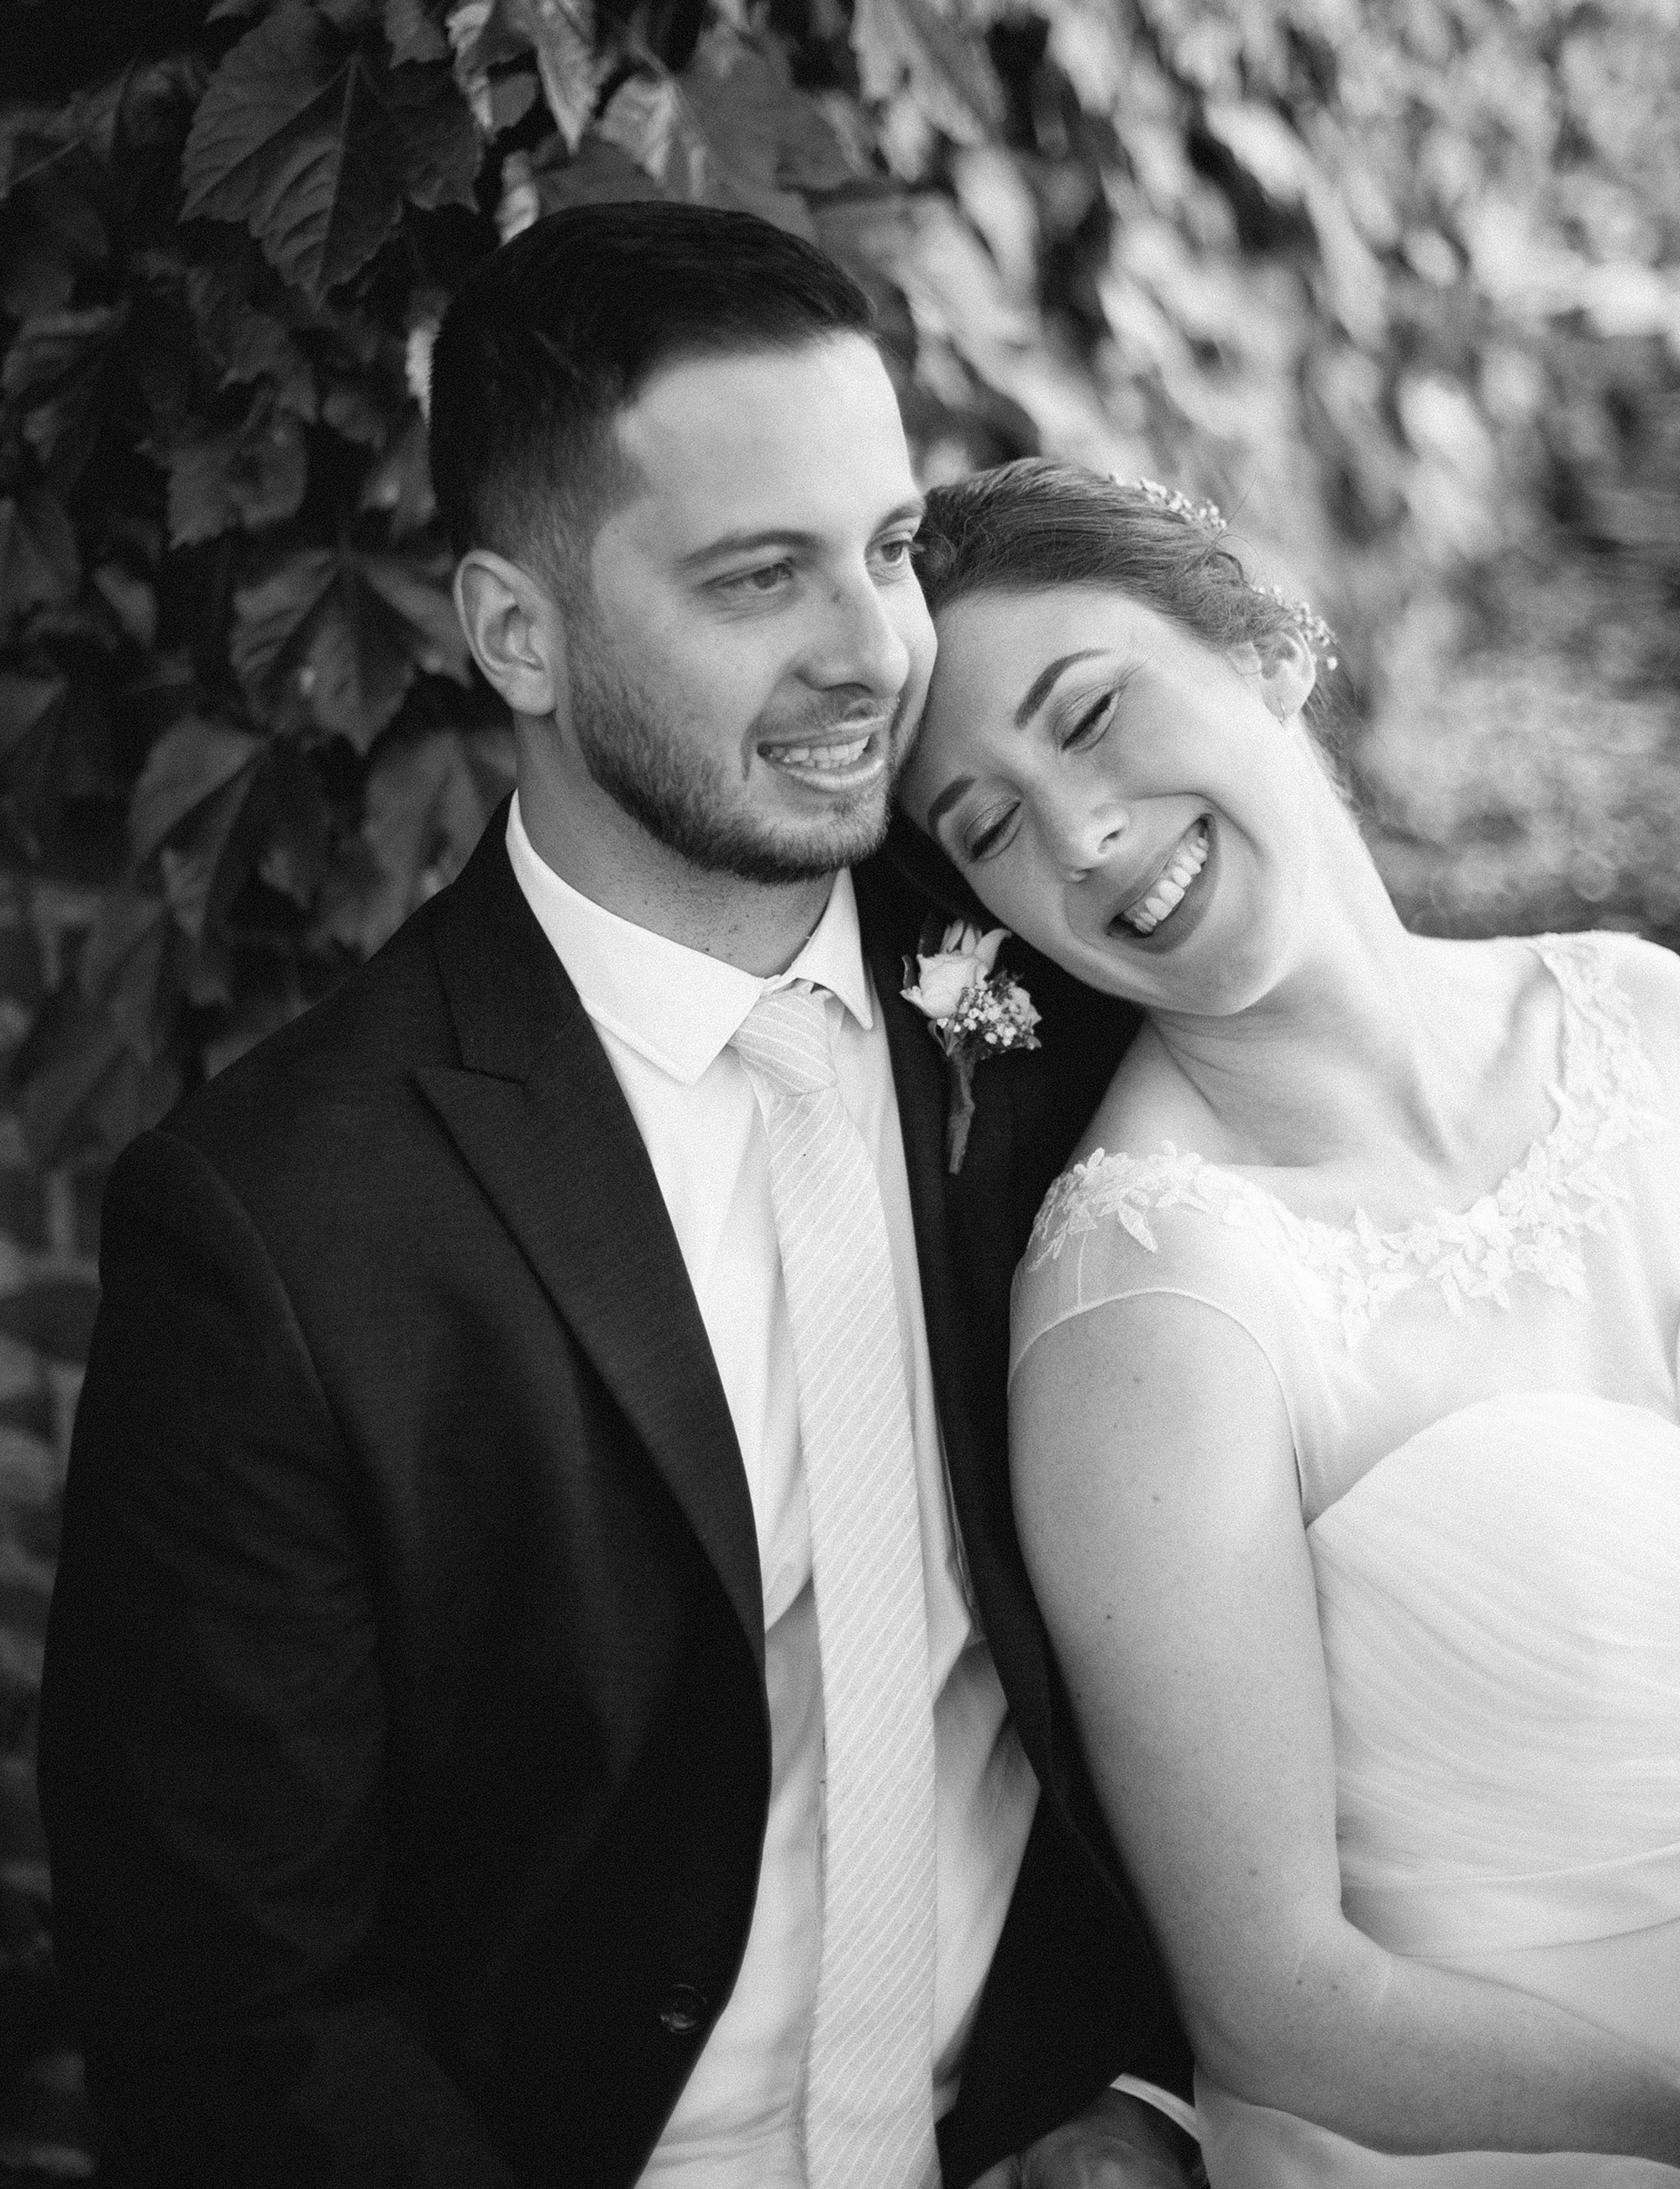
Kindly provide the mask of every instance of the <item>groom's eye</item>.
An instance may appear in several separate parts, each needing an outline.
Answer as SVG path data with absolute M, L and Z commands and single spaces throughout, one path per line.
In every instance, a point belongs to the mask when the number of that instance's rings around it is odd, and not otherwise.
M 894 576 L 907 574 L 911 568 L 914 535 L 882 540 L 874 550 L 875 559 Z
M 750 597 L 770 597 L 792 580 L 794 570 L 791 562 L 782 560 L 729 574 L 716 581 L 715 590 L 722 594 Z

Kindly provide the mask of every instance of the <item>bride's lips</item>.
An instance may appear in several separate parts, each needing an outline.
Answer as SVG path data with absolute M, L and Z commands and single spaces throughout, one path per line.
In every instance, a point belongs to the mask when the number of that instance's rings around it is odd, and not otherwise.
M 1175 846 L 1148 885 L 1131 893 L 1107 919 L 1104 932 L 1109 937 L 1123 940 L 1132 949 L 1159 954 L 1170 951 L 1193 933 L 1204 916 L 1213 892 L 1213 884 L 1219 856 L 1218 839 L 1212 814 L 1203 814 Z M 1177 903 L 1149 934 L 1140 933 L 1123 915 L 1143 902 L 1170 866 L 1180 846 L 1197 827 L 1205 832 L 1206 851 L 1202 863 Z

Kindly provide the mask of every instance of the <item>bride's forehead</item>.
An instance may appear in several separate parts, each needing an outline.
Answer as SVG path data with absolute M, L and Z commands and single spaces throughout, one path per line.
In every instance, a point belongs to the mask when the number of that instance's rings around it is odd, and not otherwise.
M 935 625 L 938 647 L 929 710 L 1015 716 L 1048 665 L 1074 654 L 1136 660 L 1171 655 L 1186 635 L 1157 611 L 1111 587 L 1051 586 L 1027 592 L 968 595 L 938 611 Z
M 1094 645 L 1132 645 L 1167 640 L 1178 631 L 1173 620 L 1149 604 L 1112 585 L 1080 583 L 964 595 L 939 610 L 936 620 L 942 656 L 948 656 L 953 670 L 969 661 L 1043 644 L 1060 644 L 1072 633 L 1075 642 Z

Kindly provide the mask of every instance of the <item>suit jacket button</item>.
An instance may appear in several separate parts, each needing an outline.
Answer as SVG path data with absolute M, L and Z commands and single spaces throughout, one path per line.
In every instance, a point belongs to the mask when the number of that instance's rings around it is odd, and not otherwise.
M 708 2001 L 704 1993 L 688 1983 L 677 1983 L 670 1989 L 659 2011 L 659 2018 L 663 2028 L 672 2038 L 691 2037 L 704 2023 L 708 2008 Z

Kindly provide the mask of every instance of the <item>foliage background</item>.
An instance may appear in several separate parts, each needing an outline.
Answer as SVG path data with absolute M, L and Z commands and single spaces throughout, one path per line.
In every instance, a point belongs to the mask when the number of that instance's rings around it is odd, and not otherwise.
M 0 1021 L 15 1095 L 0 1173 L 45 1181 L 0 1256 L 0 2052 L 14 2101 L 0 2175 L 87 2170 L 73 2067 L 53 2020 L 43 1867 L 29 1807 L 29 1742 L 63 1438 L 88 1306 L 42 1309 L 41 1287 L 88 1286 L 93 1185 L 109 1155 L 179 1093 L 320 994 L 460 867 L 511 771 L 507 734 L 470 673 L 449 602 L 417 404 L 431 330 L 469 266 L 544 209 L 654 193 L 749 208 L 821 241 L 877 297 L 919 464 L 929 478 L 1040 449 L 1214 496 L 1266 574 L 1317 602 L 1340 632 L 1342 727 L 1379 857 L 1414 923 L 1457 932 L 1613 921 L 1680 942 L 1680 0 L 0 0 L 20 93 L 0 113 Z

